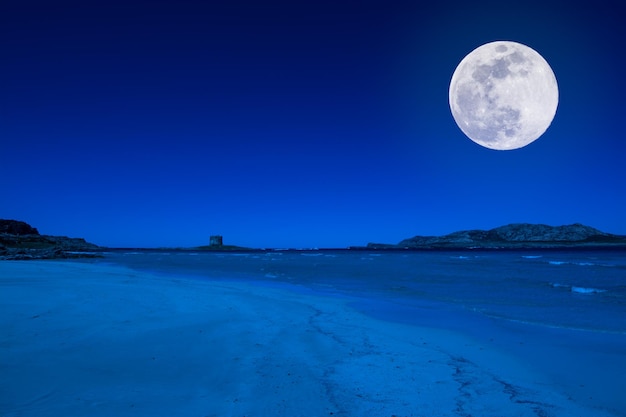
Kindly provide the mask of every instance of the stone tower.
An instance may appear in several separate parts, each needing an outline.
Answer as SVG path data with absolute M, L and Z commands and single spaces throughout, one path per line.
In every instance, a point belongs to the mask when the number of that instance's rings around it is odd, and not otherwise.
M 220 235 L 214 235 L 210 236 L 210 246 L 223 246 L 223 237 Z

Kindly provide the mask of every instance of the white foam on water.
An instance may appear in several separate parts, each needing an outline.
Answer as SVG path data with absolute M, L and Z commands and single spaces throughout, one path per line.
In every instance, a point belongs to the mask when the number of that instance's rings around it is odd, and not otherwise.
M 586 294 L 590 294 L 603 293 L 608 290 L 589 287 L 585 287 L 575 286 L 559 283 L 549 283 L 554 288 L 562 288 L 569 289 L 571 293 Z
M 587 294 L 602 293 L 607 291 L 603 289 L 591 288 L 573 286 L 571 288 L 571 292 L 576 293 L 583 294 Z
M 576 262 L 556 261 L 548 261 L 549 264 L 554 265 L 566 265 L 564 264 L 583 266 L 596 266 L 609 267 L 614 266 L 616 265 L 610 264 L 606 264 L 590 262 L 584 261 L 586 262 Z

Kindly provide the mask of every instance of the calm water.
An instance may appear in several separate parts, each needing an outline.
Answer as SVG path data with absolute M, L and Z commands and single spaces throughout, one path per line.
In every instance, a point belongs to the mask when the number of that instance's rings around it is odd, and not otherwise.
M 617 416 L 626 416 L 626 397 L 622 394 L 626 381 L 626 250 L 614 251 L 444 252 L 287 251 L 281 252 L 218 253 L 181 251 L 115 252 L 96 262 L 112 263 L 163 274 L 194 277 L 200 279 L 253 281 L 257 284 L 285 286 L 297 291 L 313 291 L 346 298 L 351 306 L 375 318 L 460 332 L 483 346 L 509 354 L 530 371 L 535 371 L 575 401 Z
M 236 253 L 194 252 L 156 252 L 122 252 L 108 254 L 104 261 L 156 272 L 172 273 L 219 279 L 233 279 L 291 283 L 317 290 L 342 293 L 356 298 L 375 299 L 381 302 L 379 314 L 394 315 L 401 320 L 445 320 L 444 312 L 469 312 L 491 318 L 543 326 L 605 332 L 626 335 L 626 251 L 610 251 L 464 252 L 406 252 L 296 251 Z M 410 309 L 421 309 L 421 316 L 411 318 Z M 429 309 L 437 312 L 428 315 Z

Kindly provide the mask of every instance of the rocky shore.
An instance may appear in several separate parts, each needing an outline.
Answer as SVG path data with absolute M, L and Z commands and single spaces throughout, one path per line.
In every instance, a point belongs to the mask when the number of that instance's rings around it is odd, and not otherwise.
M 481 249 L 506 250 L 526 249 L 619 248 L 626 249 L 626 236 L 606 233 L 592 227 L 577 223 L 572 225 L 554 226 L 539 224 L 516 223 L 488 230 L 470 230 L 460 231 L 441 236 L 416 236 L 403 240 L 396 244 L 376 243 L 369 243 L 365 246 L 351 246 L 349 250 L 458 250 Z M 0 260 L 64 259 L 75 258 L 101 257 L 100 252 L 105 249 L 82 239 L 60 236 L 41 235 L 37 229 L 22 221 L 0 219 Z M 224 245 L 220 243 L 196 247 L 190 249 L 206 251 L 250 251 L 255 249 L 229 245 Z
M 22 221 L 0 219 L 0 260 L 22 260 L 45 259 L 60 259 L 94 257 L 100 256 L 97 252 L 102 249 L 98 246 L 88 242 L 81 238 L 73 238 L 62 236 L 57 236 L 41 235 L 37 229 Z
M 388 249 L 483 249 L 531 249 L 544 248 L 548 249 L 582 247 L 626 247 L 626 236 L 622 236 L 603 232 L 597 229 L 577 223 L 572 225 L 554 226 L 539 224 L 516 223 L 488 230 L 469 230 L 456 232 L 442 236 L 417 236 L 403 240 L 396 244 L 369 243 L 366 248 L 375 250 Z

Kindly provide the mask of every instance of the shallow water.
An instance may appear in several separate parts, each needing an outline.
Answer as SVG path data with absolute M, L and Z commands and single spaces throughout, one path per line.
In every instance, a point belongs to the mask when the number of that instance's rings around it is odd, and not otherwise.
M 619 415 L 626 415 L 626 402 L 621 391 L 626 384 L 626 251 L 538 251 L 389 252 L 345 251 L 280 251 L 233 253 L 175 251 L 113 252 L 98 262 L 112 263 L 153 272 L 222 280 L 253 281 L 258 284 L 282 286 L 349 298 L 352 306 L 358 310 L 379 319 L 461 332 L 487 346 L 513 355 L 531 371 L 542 373 L 576 402 Z
M 626 334 L 626 251 L 467 252 L 390 252 L 306 251 L 228 253 L 177 251 L 169 252 L 125 252 L 108 254 L 104 261 L 156 272 L 185 274 L 217 279 L 236 279 L 291 283 L 323 291 L 331 291 L 358 297 L 376 296 L 396 304 L 401 308 L 420 305 L 427 305 L 456 310 L 465 310 L 494 318 L 543 326 Z

